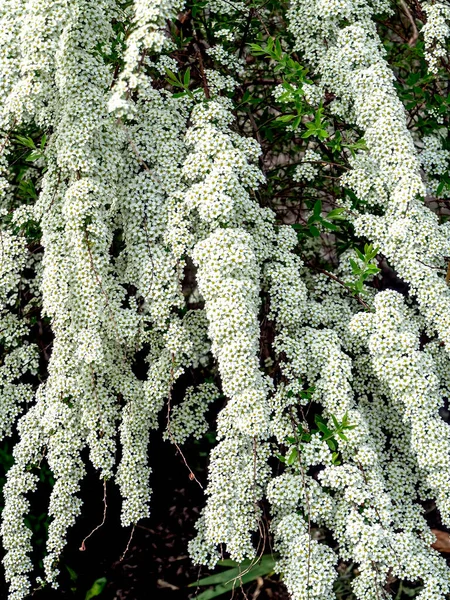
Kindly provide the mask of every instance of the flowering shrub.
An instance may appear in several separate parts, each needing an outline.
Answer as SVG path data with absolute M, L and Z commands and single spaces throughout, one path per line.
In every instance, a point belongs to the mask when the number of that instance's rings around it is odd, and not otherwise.
M 82 511 L 79 493 L 87 456 L 103 481 L 115 480 L 122 494 L 122 525 L 133 526 L 151 511 L 151 453 L 149 435 L 165 418 L 163 436 L 177 446 L 208 431 L 207 410 L 218 411 L 203 510 L 189 548 L 193 561 L 214 566 L 224 551 L 235 561 L 255 558 L 264 526 L 263 505 L 270 513 L 270 532 L 278 558 L 276 567 L 294 600 L 332 599 L 339 562 L 355 562 L 359 569 L 352 588 L 358 600 L 389 598 L 392 580 L 418 582 L 420 600 L 443 600 L 450 592 L 450 570 L 432 545 L 434 539 L 425 516 L 425 502 L 435 502 L 444 526 L 450 527 L 450 425 L 440 416 L 450 394 L 450 210 L 449 73 L 450 6 L 445 2 L 354 0 L 229 1 L 113 0 L 3 0 L 0 7 L 0 316 L 1 324 L 0 431 L 20 433 L 5 488 L 1 531 L 11 600 L 24 599 L 37 581 L 31 560 L 31 531 L 25 524 L 43 460 L 54 476 L 44 571 L 37 580 L 57 587 L 58 563 L 68 531 Z M 182 400 L 176 397 L 174 387 L 188 371 L 197 375 Z

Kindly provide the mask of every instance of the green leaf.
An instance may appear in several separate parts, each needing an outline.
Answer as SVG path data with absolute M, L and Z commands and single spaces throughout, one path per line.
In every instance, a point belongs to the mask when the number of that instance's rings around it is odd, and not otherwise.
M 243 584 L 256 580 L 259 577 L 267 576 L 273 572 L 275 565 L 275 559 L 270 555 L 264 555 L 261 560 L 253 565 L 248 561 L 243 561 L 239 566 L 205 578 L 199 581 L 189 584 L 189 587 L 211 585 L 215 585 L 214 589 L 209 589 L 196 596 L 196 600 L 208 600 L 229 592 Z
M 337 445 L 335 441 L 332 439 L 327 439 L 326 442 L 329 448 L 333 451 L 335 451 L 337 449 Z
M 185 87 L 182 81 L 179 79 L 177 77 L 172 71 L 166 68 L 166 76 L 167 74 L 166 81 L 175 87 L 180 87 L 184 89 Z
M 246 89 L 242 97 L 241 104 L 246 104 L 249 100 L 251 97 L 250 91 Z
M 340 427 L 339 423 L 334 415 L 331 414 L 331 417 L 334 425 L 336 429 L 339 429 Z
M 321 214 L 322 210 L 322 202 L 320 199 L 316 201 L 313 208 L 313 215 L 317 218 L 319 218 Z
M 26 157 L 26 161 L 31 162 L 35 162 L 33 161 L 37 160 L 42 157 L 42 153 L 40 150 L 36 149 L 29 153 Z
M 288 465 L 292 465 L 297 460 L 298 456 L 298 450 L 297 448 L 293 448 L 286 462 Z
M 302 118 L 302 114 L 298 114 L 297 118 L 295 120 L 292 125 L 293 129 L 297 130 L 299 126 L 300 126 Z
M 363 288 L 363 282 L 362 280 L 358 280 L 354 285 L 355 291 L 358 293 L 362 292 Z
M 289 122 L 296 118 L 297 115 L 293 114 L 287 114 L 289 115 L 284 115 L 280 116 L 275 119 L 276 122 L 282 122 L 284 123 Z
M 347 209 L 343 208 L 338 208 L 331 210 L 326 216 L 327 220 L 340 219 L 342 218 L 342 213 Z
M 86 594 L 85 599 L 86 600 L 90 600 L 95 597 L 99 596 L 103 591 L 106 585 L 107 581 L 108 580 L 104 577 L 96 580 Z
M 204 9 L 207 4 L 207 2 L 196 2 L 192 7 L 192 15 L 194 18 L 195 19 L 200 12 Z
M 338 465 L 340 464 L 339 457 L 339 453 L 337 452 L 333 452 L 332 457 L 332 464 L 334 465 Z
M 300 136 L 305 139 L 311 137 L 309 136 L 315 135 L 315 129 L 307 128 L 309 129 Z
M 264 55 L 266 54 L 266 50 L 264 50 L 261 46 L 257 44 L 252 43 L 248 45 L 252 53 L 253 54 L 257 56 Z
M 333 435 L 333 432 L 330 431 L 326 424 L 322 422 L 318 422 L 317 425 L 319 430 L 326 435 Z
M 445 188 L 446 189 L 450 189 L 450 177 L 448 173 L 445 173 L 441 178 L 440 182 L 435 193 L 439 196 Z
M 364 248 L 365 254 L 365 259 L 367 262 L 373 259 L 377 255 L 379 250 L 378 248 L 374 248 L 371 244 L 366 244 Z
M 18 135 L 17 136 L 16 134 L 15 139 L 21 145 L 27 147 L 31 149 L 35 149 L 36 147 L 34 142 L 31 137 L 26 137 Z
M 314 122 L 317 128 L 318 127 L 321 125 L 323 116 L 323 107 L 320 107 L 317 111 L 315 115 Z
M 185 73 L 184 76 L 184 86 L 187 88 L 189 86 L 190 80 L 190 68 L 188 68 Z
M 321 220 L 321 222 L 322 226 L 329 230 L 333 231 L 337 231 L 339 228 L 339 227 L 325 220 Z
M 244 559 L 241 563 L 237 562 L 230 559 L 224 559 L 217 562 L 218 566 L 226 566 L 241 567 L 241 570 L 247 569 L 249 567 L 253 567 L 257 565 L 262 564 L 268 566 L 274 565 L 275 557 L 271 554 L 265 554 L 255 561 L 255 559 Z
M 304 399 L 310 399 L 315 390 L 315 388 L 313 385 L 306 390 L 301 391 L 300 393 L 300 397 Z M 301 381 L 300 382 L 301 384 Z
M 278 37 L 276 40 L 275 49 L 277 57 L 280 59 L 282 58 L 282 49 L 280 41 Z
M 360 274 L 361 270 L 361 269 L 354 259 L 349 258 L 353 274 L 358 275 Z
M 37 199 L 37 193 L 34 184 L 32 180 L 23 180 L 19 182 L 18 190 L 22 198 L 26 198 L 29 197 L 35 200 Z
M 354 158 L 356 154 L 356 150 L 363 150 L 368 151 L 367 146 L 364 139 L 362 137 L 359 141 L 353 144 L 344 144 L 344 147 L 347 147 L 350 151 Z
M 172 82 L 178 82 L 178 80 L 176 76 L 170 69 L 166 68 L 165 70 L 166 72 L 167 80 L 169 80 Z
M 363 261 L 365 261 L 365 256 L 361 251 L 356 248 L 355 247 L 355 252 L 360 260 Z
M 369 264 L 368 266 L 367 264 L 366 271 L 369 272 L 370 274 L 374 273 L 378 273 L 380 270 L 377 266 L 373 264 Z
M 219 566 L 228 567 L 236 567 L 240 564 L 239 563 L 231 559 L 223 559 L 217 562 L 218 567 Z

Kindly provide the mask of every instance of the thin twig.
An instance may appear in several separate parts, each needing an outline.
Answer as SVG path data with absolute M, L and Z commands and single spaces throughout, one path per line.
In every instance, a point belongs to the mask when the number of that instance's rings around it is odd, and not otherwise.
M 171 404 L 172 390 L 174 379 L 174 356 L 172 353 L 171 375 L 171 379 L 169 389 L 168 399 L 167 406 L 167 429 L 170 440 L 177 450 L 189 472 L 189 479 L 192 481 L 196 481 L 202 490 L 204 489 L 202 485 L 189 465 L 180 447 L 176 441 L 172 433 L 171 428 L 170 413 L 171 415 Z
M 210 99 L 211 96 L 210 93 L 204 68 L 203 60 L 201 51 L 200 46 L 196 43 L 194 43 L 194 47 L 196 50 L 196 54 L 198 61 L 199 66 L 199 70 L 203 86 L 204 92 L 206 99 Z
M 359 295 L 355 294 L 352 290 L 348 285 L 333 274 L 326 270 L 319 267 L 316 267 L 310 264 L 309 266 L 315 270 L 324 274 L 330 278 L 349 291 L 356 300 L 367 310 L 372 310 L 369 306 Z
M 79 549 L 81 551 L 85 551 L 86 547 L 85 542 L 99 529 L 103 526 L 106 520 L 107 506 L 107 497 L 106 480 L 105 478 L 103 484 L 104 490 L 103 501 L 104 507 L 103 514 L 103 518 L 100 524 L 95 527 L 83 540 Z
M 119 560 L 119 562 L 122 562 L 124 559 L 130 547 L 131 542 L 135 531 L 136 525 L 133 525 L 126 547 L 122 555 Z

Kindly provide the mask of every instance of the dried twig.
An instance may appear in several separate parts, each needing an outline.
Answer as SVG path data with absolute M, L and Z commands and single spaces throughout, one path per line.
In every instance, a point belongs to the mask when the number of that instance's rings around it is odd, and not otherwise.
M 103 484 L 104 488 L 103 503 L 104 504 L 103 517 L 101 523 L 94 528 L 83 540 L 79 549 L 81 551 L 85 551 L 86 547 L 85 542 L 99 529 L 103 526 L 106 520 L 107 506 L 107 497 L 106 480 L 105 478 Z
M 174 356 L 172 353 L 171 378 L 168 395 L 167 410 L 167 430 L 170 440 L 177 450 L 189 472 L 189 479 L 192 481 L 196 481 L 202 490 L 204 489 L 202 484 L 197 478 L 188 463 L 179 445 L 176 441 L 171 430 L 171 423 L 170 419 L 171 409 L 171 404 L 172 390 L 174 378 Z
M 129 550 L 132 539 L 135 531 L 136 525 L 133 525 L 126 547 L 122 555 L 119 560 L 119 562 L 122 562 L 124 559 L 126 555 Z

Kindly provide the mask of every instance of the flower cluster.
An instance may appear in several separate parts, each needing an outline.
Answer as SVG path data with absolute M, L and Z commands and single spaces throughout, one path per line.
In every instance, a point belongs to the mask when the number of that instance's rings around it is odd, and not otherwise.
M 193 247 L 192 256 L 196 266 L 199 291 L 205 302 L 205 311 L 209 321 L 208 334 L 212 344 L 211 349 L 218 362 L 223 392 L 230 400 L 217 419 L 219 442 L 212 455 L 207 492 L 208 501 L 199 526 L 199 537 L 192 545 L 192 553 L 200 561 L 213 561 L 217 555 L 216 546 L 225 542 L 230 553 L 237 561 L 255 553 L 250 538 L 257 525 L 260 512 L 257 505 L 269 475 L 267 461 L 269 449 L 266 442 L 269 426 L 268 383 L 259 367 L 259 329 L 258 322 L 261 264 L 271 251 L 267 243 L 273 236 L 272 215 L 259 207 L 249 193 L 261 180 L 261 172 L 249 161 L 257 157 L 258 149 L 254 143 L 229 131 L 230 115 L 225 104 L 215 101 L 196 106 L 192 114 L 192 128 L 188 130 L 187 141 L 193 148 L 184 165 L 184 176 L 189 184 L 182 199 L 191 218 L 196 214 L 203 225 L 203 234 Z M 241 226 L 245 216 L 247 227 Z
M 181 9 L 184 3 L 179 0 L 137 0 L 131 3 L 132 14 L 131 19 L 131 32 L 128 38 L 123 59 L 124 66 L 117 81 L 114 86 L 114 92 L 109 102 L 110 110 L 120 113 L 126 113 L 130 111 L 129 99 L 130 93 L 141 84 L 144 88 L 148 87 L 148 81 L 142 71 L 142 64 L 145 58 L 145 52 L 160 52 L 170 43 L 165 31 L 167 22 L 173 19 Z
M 427 20 L 422 30 L 425 46 L 425 55 L 428 61 L 430 72 L 437 73 L 440 60 L 448 55 L 445 45 L 446 41 L 450 36 L 450 6 L 443 2 L 424 2 L 423 7 L 427 17 Z
M 288 12 L 289 30 L 280 42 L 270 31 L 285 22 L 281 6 L 271 21 L 269 8 L 211 0 L 181 14 L 182 2 L 169 0 L 99 1 L 4 0 L 0 8 L 0 432 L 8 436 L 16 426 L 20 437 L 7 478 L 1 528 L 11 600 L 22 600 L 31 592 L 31 533 L 25 522 L 42 460 L 49 465 L 55 481 L 50 498 L 45 580 L 56 588 L 59 557 L 81 509 L 80 487 L 86 451 L 102 482 L 115 480 L 123 497 L 121 524 L 129 527 L 151 514 L 149 435 L 165 415 L 163 438 L 177 446 L 209 432 L 209 410 L 218 402 L 217 443 L 211 451 L 205 505 L 189 550 L 194 561 L 214 566 L 224 549 L 235 561 L 256 557 L 255 536 L 264 529 L 262 503 L 271 511 L 270 534 L 279 557 L 276 566 L 294 600 L 332 599 L 339 560 L 359 564 L 353 588 L 358 600 L 385 598 L 388 578 L 421 582 L 420 600 L 441 600 L 450 592 L 450 576 L 444 560 L 436 553 L 421 503 L 435 500 L 443 522 L 450 527 L 450 431 L 439 410 L 449 394 L 450 302 L 448 261 L 450 254 L 449 212 L 429 209 L 447 198 L 449 152 L 443 115 L 447 99 L 430 108 L 418 104 L 408 119 L 405 106 L 416 86 L 428 101 L 430 82 L 444 62 L 450 12 L 443 2 L 423 5 L 427 18 L 422 30 L 430 72 L 402 96 L 388 60 L 388 47 L 377 31 L 378 17 L 393 14 L 389 0 L 293 0 Z M 198 8 L 210 26 L 211 40 L 201 39 L 203 21 L 194 14 Z M 49 346 L 34 345 L 37 329 L 45 328 Z M 248 44 L 257 34 L 268 46 Z M 336 549 L 323 541 L 333 536 Z
M 313 150 L 308 149 L 305 154 L 300 165 L 296 167 L 295 173 L 293 177 L 294 181 L 299 181 L 304 180 L 309 181 L 314 180 L 318 173 L 318 167 L 321 161 L 320 153 L 319 154 Z

